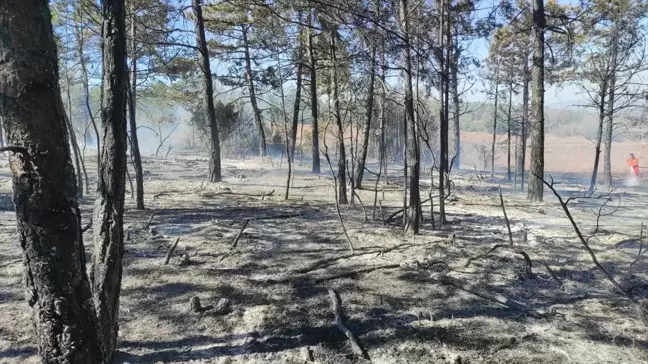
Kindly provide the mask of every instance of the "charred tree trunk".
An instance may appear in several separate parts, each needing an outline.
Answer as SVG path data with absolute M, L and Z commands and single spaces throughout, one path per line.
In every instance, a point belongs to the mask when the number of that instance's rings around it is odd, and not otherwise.
M 82 167 L 83 162 L 81 158 L 81 153 L 77 142 L 72 120 L 72 105 L 70 87 L 69 69 L 67 67 L 67 60 L 66 63 L 66 71 L 65 69 L 66 77 L 66 92 L 68 108 L 67 126 L 74 157 L 74 161 L 76 170 L 77 186 L 77 195 L 79 198 L 83 198 L 83 190 L 84 186 L 83 181 Z M 0 129 L 0 138 L 3 135 Z M 85 172 L 85 166 L 83 166 L 83 172 Z
M 334 110 L 334 115 L 337 127 L 339 152 L 338 155 L 338 202 L 341 204 L 347 204 L 348 202 L 346 188 L 346 155 L 344 139 L 344 132 L 342 122 L 339 98 L 338 72 L 336 43 L 337 31 L 332 29 L 330 33 L 331 40 L 331 44 L 332 74 L 332 87 Z
M 369 80 L 365 112 L 365 121 L 363 129 L 363 137 L 360 151 L 357 156 L 358 160 L 358 164 L 355 179 L 355 188 L 359 189 L 362 188 L 362 182 L 366 160 L 369 143 L 370 133 L 370 128 L 372 121 L 374 105 L 374 95 L 376 55 L 377 51 L 375 46 L 372 46 L 370 51 L 371 55 L 369 70 Z
M 385 177 L 385 182 L 388 183 L 387 176 L 386 140 L 385 136 L 386 130 L 386 115 L 385 111 L 386 103 L 386 96 L 387 92 L 386 85 L 386 64 L 384 46 L 383 44 L 381 52 L 381 72 L 380 76 L 381 84 L 381 92 L 379 101 L 380 103 L 379 109 L 380 115 L 379 119 L 380 137 L 380 147 L 379 161 L 383 169 Z
M 0 4 L 0 106 L 0 115 L 7 132 L 7 141 L 16 153 L 11 159 L 10 167 L 13 175 L 13 192 L 17 223 L 17 235 L 23 255 L 25 297 L 32 313 L 41 361 L 45 363 L 103 363 L 102 340 L 97 336 L 98 325 L 92 301 L 92 295 L 85 267 L 86 262 L 80 222 L 81 216 L 76 197 L 77 188 L 68 140 L 68 122 L 60 93 L 58 61 L 48 2 L 33 0 L 2 0 Z
M 255 123 L 257 127 L 260 139 L 259 152 L 260 156 L 265 157 L 267 152 L 266 138 L 261 116 L 261 112 L 258 106 L 257 101 L 253 75 L 249 48 L 248 31 L 247 25 L 242 25 L 242 33 L 244 48 L 244 52 L 246 71 L 246 79 L 250 101 L 253 112 Z
M 451 78 L 452 86 L 453 111 L 454 137 L 455 157 L 454 166 L 457 170 L 461 168 L 461 161 L 460 118 L 460 101 L 458 89 L 458 72 L 460 56 L 460 51 L 458 45 L 458 37 L 455 37 L 453 52 L 453 58 L 451 70 L 452 70 Z
M 447 145 L 448 131 L 447 115 L 445 113 L 445 104 L 448 100 L 445 99 L 445 89 L 447 86 L 447 75 L 445 75 L 445 59 L 444 55 L 446 46 L 444 37 L 446 17 L 445 10 L 445 0 L 438 0 L 439 18 L 439 52 L 438 57 L 440 65 L 439 80 L 439 93 L 440 99 L 439 118 L 440 130 L 439 177 L 439 227 L 442 228 L 446 221 L 445 214 L 445 177 L 446 171 L 445 167 L 447 164 L 446 151 L 443 147 Z
M 492 142 L 491 151 L 491 176 L 494 176 L 495 162 L 495 157 L 497 125 L 498 108 L 499 92 L 499 66 L 500 68 L 499 61 L 496 68 L 495 83 L 495 92 L 493 124 Z
M 101 146 L 99 130 L 93 113 L 91 107 L 90 101 L 89 78 L 84 49 L 85 47 L 85 42 L 83 34 L 76 33 L 78 52 L 81 67 L 82 75 L 82 83 L 84 90 L 84 103 L 92 126 L 95 133 L 96 142 L 97 146 L 97 164 L 98 166 L 101 154 Z
M 122 276 L 122 258 L 124 249 L 123 224 L 127 138 L 126 115 L 127 87 L 126 37 L 124 0 L 103 0 L 102 5 L 102 15 L 103 19 L 102 30 L 103 69 L 102 84 L 102 109 L 101 116 L 103 133 L 102 156 L 99 165 L 98 194 L 94 210 L 94 237 L 93 268 L 91 276 L 94 300 L 107 359 L 110 363 L 117 344 L 120 288 Z
M 299 116 L 301 101 L 302 78 L 303 68 L 303 45 L 301 39 L 298 47 L 297 58 L 296 81 L 296 85 L 295 98 L 293 106 L 292 127 L 291 132 L 290 149 L 291 159 L 294 163 L 295 158 L 294 158 L 297 141 L 297 132 L 299 121 Z M 302 17 L 301 14 L 298 16 L 301 22 Z
M 310 27 L 307 28 L 308 34 L 308 44 L 310 71 L 310 90 L 311 104 L 312 126 L 312 173 L 321 173 L 320 164 L 319 137 L 318 112 L 317 81 L 317 65 L 313 41 L 314 36 Z M 314 21 L 314 10 L 312 10 L 312 14 L 309 15 L 309 25 L 312 25 Z
M 588 191 L 588 193 L 592 193 L 595 190 L 598 172 L 601 151 L 601 147 L 603 132 L 603 128 L 605 121 L 605 102 L 607 94 L 608 84 L 606 81 L 603 81 L 600 86 L 599 92 L 598 115 L 599 119 L 597 131 L 597 138 L 595 148 L 595 152 L 594 165 L 592 170 L 592 174 Z
M 512 80 L 509 84 L 508 110 L 507 111 L 507 147 L 508 151 L 507 156 L 507 165 L 508 169 L 507 170 L 508 182 L 512 182 L 511 158 L 511 132 L 512 104 L 513 84 Z
M 528 61 L 525 57 L 525 64 L 523 70 L 523 97 L 522 114 L 521 137 L 521 144 L 519 150 L 520 152 L 518 166 L 518 172 L 520 176 L 520 190 L 524 191 L 525 173 L 526 155 L 528 119 L 529 111 L 528 113 L 529 89 L 529 78 Z
M 414 104 L 412 88 L 412 75 L 411 54 L 409 33 L 408 4 L 407 0 L 400 0 L 400 23 L 404 45 L 402 52 L 402 62 L 403 76 L 405 80 L 405 106 L 406 116 L 405 120 L 407 133 L 406 135 L 407 151 L 406 157 L 409 177 L 409 201 L 406 212 L 407 215 L 405 228 L 405 232 L 411 234 L 418 234 L 421 217 L 420 191 L 419 187 L 420 171 L 420 152 L 418 142 L 417 128 L 414 117 Z
M 533 0 L 533 25 L 534 43 L 532 81 L 532 110 L 533 112 L 531 130 L 531 161 L 529 182 L 527 200 L 541 202 L 543 198 L 544 187 L 543 183 L 544 177 L 544 57 L 545 39 L 544 32 L 546 24 L 544 9 L 544 0 Z
M 210 127 L 211 139 L 210 148 L 209 171 L 209 182 L 218 182 L 222 181 L 221 170 L 220 143 L 217 121 L 216 120 L 213 96 L 213 87 L 212 76 L 209 58 L 209 53 L 206 40 L 202 10 L 202 0 L 192 0 L 192 7 L 195 18 L 195 28 L 197 48 L 200 68 L 203 74 L 203 106 L 205 119 Z
M 609 188 L 611 188 L 613 183 L 611 167 L 611 154 L 614 126 L 614 108 L 615 98 L 616 78 L 618 51 L 618 33 L 614 25 L 612 41 L 612 45 L 610 51 L 610 56 L 612 64 L 612 68 L 610 76 L 608 97 L 606 130 L 605 139 L 606 141 L 604 155 L 604 178 L 605 185 Z
M 131 1 L 131 11 L 132 15 L 131 26 L 131 77 L 130 79 L 131 83 L 128 98 L 129 119 L 130 133 L 130 145 L 135 174 L 136 186 L 136 208 L 141 210 L 145 208 L 144 203 L 143 172 L 141 157 L 137 132 L 136 111 L 137 65 L 136 21 L 134 3 Z

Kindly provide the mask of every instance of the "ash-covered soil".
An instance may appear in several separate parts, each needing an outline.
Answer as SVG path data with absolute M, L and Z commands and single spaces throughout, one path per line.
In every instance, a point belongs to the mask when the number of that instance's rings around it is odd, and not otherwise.
M 382 219 L 402 207 L 402 169 L 391 165 L 388 184 L 379 183 L 377 197 L 382 208 L 373 209 L 375 177 L 367 173 L 363 190 L 357 191 L 363 203 L 339 207 L 356 254 L 352 256 L 337 215 L 331 174 L 311 175 L 307 163 L 297 169 L 289 199 L 284 199 L 287 165 L 256 159 L 224 161 L 224 183 L 206 184 L 207 160 L 180 154 L 166 159 L 144 158 L 147 211 L 137 211 L 127 195 L 125 265 L 121 299 L 119 363 L 305 363 L 310 350 L 315 363 L 369 363 L 354 353 L 346 337 L 335 327 L 327 288 L 334 288 L 341 297 L 346 325 L 357 337 L 373 363 L 648 363 L 648 329 L 642 324 L 635 309 L 593 264 L 553 195 L 547 189 L 544 203 L 530 204 L 501 176 L 492 178 L 470 171 L 454 172 L 455 194 L 448 200 L 448 224 L 441 230 L 432 230 L 429 203 L 424 204 L 421 235 L 404 237 L 400 217 L 383 226 Z M 39 363 L 28 304 L 23 300 L 21 254 L 17 243 L 9 171 L 3 158 L 0 179 L 0 363 Z M 648 221 L 648 189 L 637 185 L 612 191 L 612 199 L 602 210 L 597 234 L 588 241 L 604 267 L 641 302 L 648 298 L 648 255 L 629 268 L 639 250 L 640 223 Z M 585 237 L 592 235 L 603 198 L 571 200 L 569 206 Z M 196 295 L 204 305 L 215 305 L 221 297 L 231 300 L 229 313 L 190 312 L 189 300 Z M 510 244 L 498 193 L 501 184 L 516 251 L 507 246 L 477 260 L 493 246 Z M 583 195 L 575 179 L 555 177 L 559 191 L 564 197 Z M 84 224 L 91 215 L 93 194 L 83 199 Z M 163 264 L 168 249 L 177 237 L 181 239 L 168 265 Z M 423 199 L 428 195 L 429 174 L 421 178 Z M 230 248 L 245 220 L 249 221 L 234 249 Z M 525 252 L 532 262 L 531 275 L 519 250 Z M 91 252 L 91 230 L 85 234 L 87 251 Z M 509 307 L 492 299 L 509 300 Z M 144 228 L 153 213 L 150 227 Z

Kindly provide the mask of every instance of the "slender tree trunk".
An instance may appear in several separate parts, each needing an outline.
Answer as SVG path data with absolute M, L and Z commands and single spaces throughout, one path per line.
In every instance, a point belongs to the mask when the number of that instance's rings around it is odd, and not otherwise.
M 612 64 L 612 71 L 610 77 L 608 97 L 607 116 L 605 139 L 606 140 L 604 154 L 604 179 L 605 185 L 611 189 L 613 181 L 611 167 L 611 155 L 613 135 L 614 125 L 614 107 L 615 99 L 616 77 L 618 50 L 618 33 L 615 25 L 613 29 L 612 45 L 610 51 L 610 56 Z
M 297 142 L 297 132 L 299 121 L 299 117 L 301 98 L 302 81 L 303 65 L 303 45 L 301 40 L 298 46 L 297 58 L 296 81 L 296 85 L 295 98 L 293 106 L 292 126 L 291 133 L 290 148 L 291 160 L 294 161 L 295 160 L 294 156 Z M 301 13 L 298 17 L 301 21 L 302 18 Z M 303 28 L 301 32 L 303 33 Z
M 51 15 L 47 1 L 27 0 L 2 0 L 0 4 L 0 75 L 0 116 L 6 127 L 8 144 L 20 152 L 11 157 L 11 169 L 13 176 L 13 196 L 16 212 L 18 242 L 23 254 L 25 297 L 31 311 L 41 361 L 45 363 L 103 363 L 102 340 L 97 336 L 98 328 L 90 286 L 85 267 L 86 262 L 80 222 L 81 215 L 77 201 L 77 188 L 68 139 L 68 122 L 60 92 L 58 59 L 51 22 Z
M 544 55 L 545 41 L 544 30 L 546 23 L 544 9 L 544 0 L 533 0 L 533 25 L 534 44 L 532 80 L 532 105 L 533 115 L 532 119 L 531 148 L 531 161 L 529 182 L 527 199 L 531 201 L 543 201 L 543 197 L 544 187 L 543 183 L 544 177 Z
M 84 101 L 87 113 L 94 131 L 97 145 L 97 165 L 99 165 L 99 161 L 101 156 L 101 146 L 99 130 L 93 113 L 91 107 L 90 101 L 89 78 L 85 56 L 84 45 L 85 47 L 85 41 L 82 34 L 76 33 L 78 51 L 82 73 L 82 82 L 84 90 Z M 84 30 L 79 30 L 80 33 Z
M 80 155 L 80 150 L 76 139 L 76 135 L 74 129 L 72 121 L 72 107 L 71 94 L 70 90 L 71 84 L 69 74 L 69 69 L 67 66 L 67 59 L 65 62 L 66 92 L 68 108 L 68 114 L 67 122 L 68 132 L 72 146 L 76 171 L 77 185 L 77 193 L 79 198 L 83 198 L 83 187 L 84 189 L 82 170 L 81 165 L 83 162 Z M 82 169 L 85 170 L 85 165 Z
M 380 138 L 380 162 L 383 167 L 384 174 L 386 183 L 388 182 L 387 177 L 386 139 L 386 115 L 385 111 L 386 103 L 386 95 L 387 91 L 386 86 L 386 62 L 385 57 L 384 44 L 381 51 L 381 72 L 380 76 L 381 84 L 381 92 L 379 101 L 380 103 L 379 110 L 380 114 L 379 118 Z
M 206 40 L 202 10 L 202 0 L 192 0 L 192 7 L 195 18 L 195 24 L 196 42 L 198 49 L 198 55 L 200 67 L 203 74 L 203 107 L 206 120 L 210 127 L 211 138 L 209 168 L 209 182 L 219 182 L 222 180 L 221 169 L 220 142 L 217 122 L 216 120 L 213 96 L 213 87 L 212 76 L 209 58 L 209 53 Z
M 318 109 L 317 84 L 317 65 L 313 40 L 314 35 L 312 33 L 311 27 L 307 27 L 308 37 L 308 45 L 310 69 L 310 88 L 311 104 L 312 126 L 312 173 L 320 173 L 320 161 L 319 138 Z M 313 25 L 315 15 L 314 8 L 309 16 L 309 25 Z
M 363 131 L 363 137 L 360 151 L 358 154 L 358 164 L 355 179 L 355 187 L 358 189 L 362 188 L 362 179 L 363 179 L 369 141 L 370 135 L 370 128 L 372 120 L 374 105 L 374 98 L 375 72 L 376 55 L 377 51 L 375 46 L 371 46 L 371 57 L 369 69 L 369 80 L 366 103 L 365 114 L 365 121 Z
M 257 101 L 253 75 L 249 48 L 248 33 L 248 25 L 241 25 L 244 48 L 244 52 L 246 71 L 246 79 L 250 101 L 252 107 L 255 123 L 258 130 L 260 141 L 260 146 L 259 154 L 263 157 L 265 157 L 267 152 L 267 147 L 264 129 L 261 116 L 261 112 L 258 106 Z
M 439 228 L 442 228 L 446 221 L 445 212 L 445 167 L 447 163 L 444 147 L 447 143 L 448 131 L 445 111 L 445 103 L 447 102 L 444 91 L 447 86 L 447 78 L 445 74 L 445 60 L 444 53 L 447 51 L 444 37 L 445 27 L 445 23 L 447 19 L 445 12 L 445 0 L 439 0 L 438 5 L 440 22 L 439 20 L 439 67 L 440 71 L 439 76 L 439 90 L 440 106 L 439 110 L 440 138 L 439 169 Z
M 453 112 L 453 120 L 455 136 L 454 140 L 455 148 L 455 157 L 454 166 L 458 171 L 461 167 L 461 156 L 460 123 L 460 101 L 458 89 L 458 72 L 460 56 L 460 51 L 458 45 L 458 37 L 455 37 L 453 52 L 452 72 L 451 79 L 452 84 Z
M 588 193 L 592 193 L 595 190 L 598 172 L 600 156 L 601 152 L 601 147 L 603 132 L 603 128 L 605 120 L 605 103 L 608 83 L 605 81 L 603 81 L 600 86 L 599 93 L 599 97 L 600 97 L 598 105 L 599 109 L 598 111 L 599 121 L 597 131 L 597 138 L 595 148 L 595 152 L 594 165 L 592 170 L 592 174 L 588 191 Z
M 407 133 L 407 154 L 406 158 L 409 171 L 409 201 L 406 212 L 407 217 L 405 228 L 406 233 L 414 235 L 419 233 L 419 228 L 421 217 L 420 191 L 419 187 L 420 171 L 420 150 L 419 150 L 417 129 L 414 117 L 414 104 L 412 88 L 412 75 L 411 54 L 409 33 L 408 4 L 407 0 L 400 0 L 400 25 L 403 39 L 405 43 L 402 52 L 402 62 L 403 76 L 405 80 L 405 106 L 406 116 L 405 120 Z
M 500 66 L 499 61 L 496 67 L 495 84 L 495 96 L 494 105 L 495 111 L 494 109 L 493 124 L 492 143 L 491 154 L 491 176 L 494 176 L 495 164 L 496 139 L 497 131 L 498 102 L 499 98 L 499 71 Z
M 445 29 L 446 43 L 446 57 L 444 74 L 445 78 L 444 101 L 445 99 L 444 110 L 444 124 L 445 133 L 443 143 L 443 150 L 445 154 L 443 161 L 444 161 L 444 177 L 446 180 L 446 187 L 448 197 L 451 193 L 451 187 L 449 175 L 450 175 L 450 169 L 449 165 L 450 161 L 449 154 L 449 118 L 450 84 L 451 65 L 452 61 L 453 48 L 452 31 L 451 33 L 452 25 L 452 17 L 451 13 L 452 9 L 452 4 L 451 0 L 447 0 L 445 3 L 446 15 Z
M 131 1 L 131 11 L 132 15 L 131 24 L 131 74 L 130 81 L 131 83 L 128 98 L 129 119 L 130 131 L 130 144 L 133 164 L 134 168 L 136 184 L 136 191 L 131 191 L 131 193 L 136 193 L 136 208 L 141 210 L 145 208 L 144 203 L 143 171 L 137 131 L 136 112 L 137 98 L 136 100 L 137 90 L 137 60 L 136 21 L 134 1 Z
M 103 66 L 102 110 L 101 114 L 103 131 L 102 156 L 99 166 L 98 187 L 98 194 L 94 210 L 94 236 L 93 269 L 91 277 L 95 305 L 101 330 L 101 336 L 106 350 L 107 362 L 111 361 L 117 345 L 119 306 L 119 302 L 122 274 L 122 258 L 124 249 L 123 226 L 127 138 L 126 107 L 128 82 L 126 55 L 126 36 L 124 0 L 104 0 L 102 4 Z
M 2 117 L 0 117 L 0 147 L 4 147 L 5 146 L 4 139 L 4 123 Z
M 508 109 L 507 112 L 507 146 L 508 150 L 507 157 L 507 163 L 508 171 L 507 169 L 508 182 L 512 182 L 511 158 L 511 129 L 512 107 L 512 103 L 513 85 L 512 80 L 509 85 Z
M 337 30 L 331 30 L 330 34 L 331 40 L 331 44 L 332 74 L 332 86 L 334 110 L 334 115 L 337 127 L 339 149 L 338 160 L 338 202 L 341 204 L 348 204 L 346 188 L 346 155 L 344 139 L 344 132 L 342 122 L 339 100 L 338 69 L 336 44 Z
M 528 61 L 525 57 L 524 63 L 525 62 L 523 70 L 523 99 L 522 114 L 521 137 L 520 152 L 518 166 L 520 178 L 520 190 L 524 191 L 526 157 L 527 137 L 527 131 L 529 111 L 528 109 L 529 103 L 529 78 Z

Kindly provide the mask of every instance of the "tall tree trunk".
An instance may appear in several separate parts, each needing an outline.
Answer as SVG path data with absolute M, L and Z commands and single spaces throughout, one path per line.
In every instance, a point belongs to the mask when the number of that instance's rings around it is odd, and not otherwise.
M 318 112 L 317 81 L 317 65 L 313 40 L 314 36 L 311 27 L 307 27 L 308 37 L 307 36 L 308 42 L 310 77 L 310 90 L 311 104 L 312 126 L 312 173 L 321 173 L 320 162 L 319 137 Z M 309 25 L 313 25 L 315 14 L 314 15 L 314 8 L 309 15 Z
M 205 119 L 209 123 L 211 136 L 209 167 L 209 182 L 219 182 L 222 180 L 221 171 L 220 145 L 217 121 L 216 120 L 213 96 L 213 85 L 212 76 L 209 58 L 209 53 L 206 40 L 201 4 L 203 0 L 192 0 L 192 7 L 195 18 L 195 25 L 196 41 L 200 68 L 203 74 L 203 107 Z
M 331 44 L 332 74 L 332 86 L 334 110 L 334 115 L 337 127 L 339 153 L 338 154 L 338 202 L 341 204 L 348 204 L 346 188 L 346 155 L 344 139 L 344 132 L 342 122 L 339 100 L 338 69 L 336 44 L 337 30 L 331 30 L 330 34 L 331 40 Z
M 136 100 L 137 82 L 137 56 L 136 27 L 136 15 L 134 3 L 135 2 L 131 1 L 131 11 L 132 15 L 131 24 L 131 74 L 130 81 L 131 83 L 128 98 L 129 119 L 130 133 L 130 145 L 135 174 L 136 186 L 136 208 L 141 210 L 145 208 L 144 203 L 143 171 L 137 131 L 136 112 L 137 98 Z
M 384 172 L 385 179 L 385 183 L 387 183 L 387 169 L 386 146 L 386 115 L 385 111 L 386 103 L 386 64 L 384 46 L 384 42 L 381 46 L 380 69 L 380 75 L 381 91 L 379 101 L 380 104 L 378 108 L 379 112 L 379 130 L 380 128 L 379 136 L 380 140 L 379 151 L 379 161 Z
M 4 139 L 4 124 L 3 119 L 4 118 L 0 117 L 0 147 L 4 147 L 5 146 Z
M 363 129 L 363 137 L 360 151 L 357 156 L 358 160 L 358 164 L 355 179 L 355 187 L 359 190 L 362 186 L 362 179 L 363 179 L 370 135 L 370 128 L 372 120 L 374 105 L 374 95 L 376 55 L 377 51 L 375 46 L 371 46 L 371 57 L 369 71 L 369 80 L 365 111 L 365 121 Z
M 81 166 L 84 163 L 81 159 L 81 153 L 77 141 L 72 121 L 72 105 L 70 87 L 71 84 L 69 74 L 69 69 L 67 66 L 67 59 L 65 63 L 66 91 L 68 109 L 67 107 L 67 124 L 68 132 L 73 151 L 77 182 L 77 193 L 79 198 L 83 198 L 83 187 L 84 189 L 82 169 Z M 83 171 L 85 171 L 85 166 L 83 166 Z
M 605 185 L 611 189 L 613 181 L 611 167 L 611 155 L 614 125 L 614 107 L 615 99 L 616 77 L 618 59 L 618 32 L 615 24 L 613 30 L 612 45 L 610 51 L 610 56 L 612 64 L 612 68 L 610 76 L 608 104 L 607 109 L 607 118 L 605 140 L 606 140 L 604 154 L 604 178 Z
M 440 100 L 439 117 L 440 131 L 439 176 L 439 228 L 442 228 L 446 221 L 445 212 L 445 166 L 447 165 L 446 152 L 443 147 L 447 145 L 448 131 L 447 115 L 445 113 L 445 104 L 449 100 L 446 100 L 444 91 L 447 86 L 447 75 L 445 75 L 445 59 L 444 55 L 447 45 L 445 44 L 444 33 L 446 28 L 444 23 L 448 20 L 445 11 L 445 0 L 438 0 L 439 20 L 439 64 L 440 62 L 439 71 L 439 96 Z
M 453 116 L 454 131 L 455 157 L 454 166 L 457 170 L 461 168 L 461 156 L 460 123 L 460 101 L 458 89 L 458 72 L 460 56 L 460 53 L 458 41 L 458 37 L 455 37 L 453 51 L 453 55 L 451 81 L 452 82 Z
M 543 183 L 544 177 L 544 49 L 545 45 L 544 38 L 544 31 L 546 23 L 544 8 L 544 0 L 533 0 L 533 25 L 534 43 L 532 81 L 532 108 L 533 114 L 532 118 L 531 147 L 531 161 L 529 182 L 527 200 L 542 202 L 543 198 L 544 187 Z
M 524 62 L 525 62 L 523 70 L 523 99 L 522 114 L 521 137 L 521 145 L 519 149 L 519 153 L 518 172 L 520 176 L 520 190 L 524 191 L 526 157 L 527 135 L 527 131 L 529 116 L 529 78 L 528 60 L 525 58 Z
M 494 176 L 495 162 L 496 139 L 497 129 L 498 104 L 499 96 L 499 77 L 500 67 L 499 60 L 496 67 L 495 84 L 495 96 L 494 105 L 495 111 L 494 109 L 493 124 L 492 143 L 491 154 L 491 176 Z
M 111 361 L 117 345 L 119 306 L 119 299 L 122 275 L 122 259 L 124 247 L 123 234 L 123 221 L 127 141 L 126 112 L 127 90 L 128 86 L 127 78 L 125 12 L 123 0 L 103 0 L 102 5 L 102 33 L 103 67 L 102 110 L 101 114 L 103 134 L 102 158 L 99 164 L 98 195 L 94 210 L 94 237 L 93 268 L 91 276 L 94 300 L 101 330 L 101 335 L 106 351 L 107 362 Z
M 59 67 L 48 2 L 33 0 L 2 0 L 0 4 L 0 75 L 0 116 L 6 128 L 8 144 L 17 152 L 11 159 L 10 167 L 13 175 L 13 197 L 16 211 L 17 235 L 22 252 L 26 301 L 31 309 L 41 361 L 45 363 L 103 363 L 102 341 L 97 335 L 98 325 L 92 301 L 92 296 L 85 266 L 86 262 L 80 222 L 81 215 L 77 201 L 77 188 L 68 139 L 68 122 L 59 87 Z
M 244 48 L 244 52 L 246 71 L 246 79 L 250 101 L 252 107 L 255 123 L 257 127 L 260 139 L 259 152 L 259 156 L 265 157 L 267 153 L 267 147 L 264 129 L 261 116 L 261 112 L 258 106 L 257 101 L 253 75 L 249 48 L 248 33 L 248 25 L 241 25 Z
M 449 154 L 449 118 L 450 84 L 450 80 L 452 57 L 453 52 L 452 27 L 452 17 L 451 13 L 452 9 L 452 1 L 450 0 L 445 1 L 446 17 L 445 27 L 446 47 L 446 53 L 445 68 L 444 72 L 445 78 L 444 100 L 446 101 L 444 107 L 444 126 L 445 132 L 442 149 L 445 155 L 443 159 L 444 163 L 444 176 L 446 180 L 447 195 L 451 195 L 450 173 L 450 169 L 449 165 L 450 161 Z
M 294 157 L 297 141 L 297 132 L 299 121 L 299 117 L 301 98 L 302 81 L 303 67 L 303 44 L 300 37 L 300 42 L 298 46 L 297 58 L 296 81 L 296 87 L 295 98 L 293 106 L 292 126 L 291 133 L 291 143 L 290 148 L 291 160 L 294 161 Z M 300 13 L 298 17 L 301 22 L 302 17 Z M 303 28 L 301 32 L 303 34 Z
M 405 106 L 406 116 L 405 120 L 407 133 L 407 156 L 406 156 L 409 178 L 409 201 L 406 212 L 407 217 L 406 219 L 405 232 L 409 234 L 418 234 L 421 217 L 420 191 L 419 187 L 420 169 L 420 152 L 418 142 L 417 128 L 414 117 L 414 104 L 412 88 L 412 73 L 410 41 L 409 33 L 408 4 L 407 0 L 400 0 L 400 24 L 404 45 L 402 52 L 402 62 L 403 76 L 405 80 Z
M 608 82 L 603 81 L 600 86 L 599 93 L 599 97 L 600 97 L 598 105 L 599 109 L 598 111 L 599 121 L 597 131 L 597 139 L 595 147 L 595 152 L 594 165 L 592 170 L 592 174 L 588 191 L 588 193 L 592 193 L 595 190 L 599 165 L 600 156 L 601 152 L 601 147 L 603 132 L 603 127 L 605 120 L 605 102 Z
M 511 129 L 512 107 L 513 81 L 511 81 L 509 84 L 508 111 L 507 109 L 507 146 L 508 150 L 507 155 L 507 163 L 508 171 L 507 169 L 508 182 L 512 182 L 511 159 Z
M 92 126 L 95 133 L 97 148 L 97 167 L 101 156 L 101 147 L 99 129 L 91 108 L 90 100 L 89 77 L 85 55 L 85 41 L 82 33 L 76 33 L 78 52 L 82 73 L 82 83 L 84 90 L 84 103 Z M 79 32 L 83 32 L 82 28 Z

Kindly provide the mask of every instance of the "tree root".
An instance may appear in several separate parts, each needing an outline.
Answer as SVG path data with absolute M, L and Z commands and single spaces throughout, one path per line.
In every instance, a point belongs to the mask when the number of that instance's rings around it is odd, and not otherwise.
M 517 254 L 522 255 L 526 263 L 526 277 L 529 278 L 533 277 L 532 266 L 532 262 L 528 254 L 522 250 L 518 248 L 511 247 L 510 245 L 497 244 L 494 246 L 485 253 L 474 257 L 469 256 L 468 260 L 464 266 L 464 268 L 468 268 L 473 261 L 482 259 L 486 257 L 498 249 L 508 250 Z

